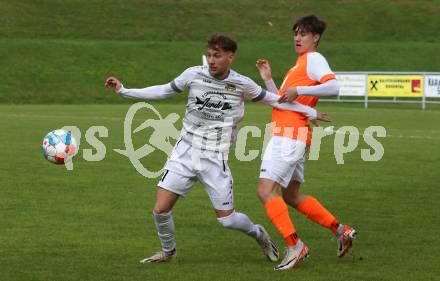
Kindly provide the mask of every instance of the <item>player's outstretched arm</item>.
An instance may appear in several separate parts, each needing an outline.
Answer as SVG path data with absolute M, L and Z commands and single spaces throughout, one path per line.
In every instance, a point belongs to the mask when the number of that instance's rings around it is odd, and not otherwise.
M 296 102 L 282 103 L 278 103 L 279 95 L 273 93 L 265 90 L 258 86 L 251 78 L 247 78 L 242 81 L 244 81 L 244 95 L 245 99 L 249 99 L 255 102 L 263 103 L 282 110 L 288 110 L 298 112 L 303 114 L 310 120 L 317 120 L 329 121 L 328 116 L 320 114 L 313 108 Z
M 286 102 L 293 101 L 299 96 L 318 96 L 322 97 L 327 96 L 337 96 L 339 93 L 339 86 L 336 80 L 333 79 L 321 84 L 313 86 L 296 86 L 288 87 L 281 96 L 278 101 L 281 103 Z
M 267 91 L 266 91 L 263 97 L 259 100 L 258 101 L 262 103 L 266 104 L 278 109 L 294 111 L 299 112 L 304 114 L 308 119 L 313 120 L 317 118 L 317 112 L 314 108 L 307 106 L 301 104 L 296 102 L 282 103 L 284 104 L 278 103 L 279 96 L 271 92 Z
M 324 113 L 318 111 L 313 108 L 296 102 L 292 102 L 278 103 L 279 96 L 273 93 L 265 91 L 266 93 L 262 99 L 258 101 L 260 102 L 282 110 L 286 110 L 295 111 L 303 114 L 310 120 L 319 120 L 327 122 L 331 121 L 330 117 Z
M 167 98 L 177 93 L 170 83 L 162 85 L 152 86 L 140 89 L 129 89 L 123 87 L 122 83 L 116 78 L 111 76 L 106 79 L 105 86 L 113 89 L 119 94 L 124 97 L 131 98 L 151 100 L 158 100 Z
M 332 79 L 321 84 L 313 86 L 300 86 L 296 87 L 297 92 L 299 96 L 335 96 L 339 95 L 339 85 L 337 81 L 338 80 Z

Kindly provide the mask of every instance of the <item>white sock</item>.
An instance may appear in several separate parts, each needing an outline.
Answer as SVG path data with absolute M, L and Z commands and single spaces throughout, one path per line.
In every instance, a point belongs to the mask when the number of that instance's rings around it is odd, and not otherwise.
M 175 227 L 171 211 L 165 213 L 157 214 L 153 211 L 154 220 L 159 238 L 164 252 L 172 252 L 176 247 L 175 238 L 174 240 Z
M 233 213 L 228 216 L 218 218 L 219 223 L 221 223 L 224 227 L 241 231 L 255 238 L 259 237 L 260 233 L 260 231 L 258 227 L 251 221 L 247 215 L 242 213 L 236 212 L 234 211 Z

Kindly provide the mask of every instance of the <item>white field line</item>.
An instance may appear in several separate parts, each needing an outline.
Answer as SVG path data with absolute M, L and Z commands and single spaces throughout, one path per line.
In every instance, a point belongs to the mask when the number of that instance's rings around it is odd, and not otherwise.
M 423 136 L 405 135 L 392 135 L 390 134 L 385 137 L 387 138 L 400 138 L 417 139 L 440 140 L 440 135 L 439 137 Z

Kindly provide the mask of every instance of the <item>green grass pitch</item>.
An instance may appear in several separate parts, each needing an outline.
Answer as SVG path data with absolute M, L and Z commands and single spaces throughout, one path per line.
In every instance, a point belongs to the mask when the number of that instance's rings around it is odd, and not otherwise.
M 224 229 L 217 223 L 207 196 L 198 183 L 187 198 L 179 201 L 174 210 L 178 248 L 178 258 L 174 263 L 145 265 L 139 264 L 139 260 L 159 249 L 151 214 L 154 202 L 156 179 L 145 179 L 135 171 L 126 157 L 117 154 L 113 149 L 123 147 L 123 119 L 129 105 L 0 105 L 0 180 L 0 280 L 299 280 L 438 280 L 439 270 L 438 222 L 440 141 L 440 109 L 431 105 L 425 112 L 414 106 L 375 105 L 366 110 L 356 104 L 320 104 L 319 109 L 331 114 L 335 128 L 347 125 L 357 126 L 361 130 L 372 125 L 385 126 L 388 136 L 380 140 L 386 152 L 380 162 L 365 162 L 360 159 L 360 148 L 369 148 L 361 139 L 358 148 L 344 157 L 345 165 L 337 165 L 333 155 L 333 136 L 323 139 L 319 161 L 306 161 L 306 181 L 301 190 L 316 197 L 343 222 L 354 226 L 360 231 L 351 255 L 341 259 L 336 258 L 336 243 L 330 232 L 309 221 L 294 210 L 290 211 L 300 236 L 311 247 L 311 256 L 294 271 L 273 272 L 273 265 L 266 260 L 253 240 L 240 233 Z M 281 247 L 283 242 L 268 220 L 255 194 L 260 160 L 241 163 L 232 154 L 229 163 L 233 173 L 236 209 L 247 213 L 254 221 L 265 225 Z M 46 162 L 40 152 L 40 142 L 46 132 L 66 125 L 77 125 L 83 134 L 79 153 L 74 160 L 74 171 Z M 109 130 L 109 138 L 101 138 L 107 149 L 105 160 L 98 162 L 87 162 L 82 157 L 82 149 L 92 148 L 84 139 L 85 130 L 94 125 L 106 126 Z M 260 105 L 248 104 L 242 125 L 255 125 L 261 128 L 270 120 L 270 109 Z M 184 104 L 168 104 L 154 103 L 163 116 L 171 112 L 184 113 Z M 165 155 L 160 152 L 144 160 L 144 165 L 155 169 L 161 167 L 165 160 Z M 135 136 L 135 143 L 139 146 L 146 143 L 150 131 Z M 262 139 L 248 138 L 248 149 L 261 148 Z M 135 123 L 154 116 L 147 112 L 137 114 Z
M 201 0 L 23 0 L 17 1 L 7 0 L 0 3 L 0 281 L 157 280 L 228 280 L 299 280 L 304 281 L 335 280 L 438 280 L 440 257 L 438 211 L 440 199 L 440 107 L 431 105 L 424 111 L 417 105 L 372 105 L 367 111 L 359 104 L 320 104 L 318 108 L 332 115 L 334 127 L 352 125 L 363 131 L 367 126 L 377 125 L 386 127 L 387 137 L 380 140 L 386 152 L 380 162 L 361 161 L 361 149 L 369 147 L 361 140 L 356 150 L 344 156 L 345 165 L 337 165 L 333 155 L 333 135 L 323 139 L 319 161 L 306 161 L 306 181 L 301 190 L 316 197 L 343 222 L 355 226 L 360 233 L 351 255 L 343 259 L 336 258 L 336 242 L 330 233 L 291 210 L 298 233 L 311 249 L 311 257 L 294 271 L 276 273 L 253 240 L 239 233 L 223 229 L 216 220 L 207 196 L 198 184 L 187 198 L 178 202 L 174 214 L 177 229 L 178 259 L 173 264 L 140 265 L 138 261 L 159 249 L 151 213 L 154 204 L 156 179 L 146 179 L 137 173 L 127 158 L 112 150 L 123 149 L 123 119 L 132 101 L 123 99 L 103 88 L 105 76 L 115 74 L 128 88 L 167 83 L 187 67 L 200 63 L 209 35 L 220 30 L 238 40 L 239 48 L 233 68 L 261 83 L 255 68 L 256 58 L 270 59 L 275 80 L 279 86 L 285 72 L 294 64 L 291 29 L 294 19 L 313 12 L 329 24 L 319 48 L 334 71 L 419 71 L 438 72 L 440 68 L 439 50 L 440 0 L 340 0 L 336 1 L 234 0 L 213 1 Z M 236 208 L 265 226 L 281 246 L 282 240 L 270 223 L 255 194 L 260 161 L 239 162 L 232 152 L 229 164 L 233 172 Z M 65 125 L 78 125 L 82 133 L 80 152 L 74 160 L 74 171 L 46 162 L 40 152 L 40 144 L 45 133 Z M 86 129 L 97 124 L 109 128 L 109 137 L 100 139 L 107 148 L 105 160 L 98 162 L 88 162 L 83 159 L 82 149 L 94 149 L 85 140 Z M 256 125 L 262 129 L 270 119 L 270 109 L 249 103 L 243 125 Z M 154 105 L 165 115 L 172 112 L 183 114 L 185 97 L 177 97 Z M 155 152 L 142 162 L 151 169 L 160 169 L 165 161 L 164 153 Z M 146 143 L 152 130 L 145 130 L 133 137 L 137 148 Z M 261 149 L 262 139 L 248 138 L 248 149 Z M 144 112 L 136 116 L 137 124 L 152 116 Z

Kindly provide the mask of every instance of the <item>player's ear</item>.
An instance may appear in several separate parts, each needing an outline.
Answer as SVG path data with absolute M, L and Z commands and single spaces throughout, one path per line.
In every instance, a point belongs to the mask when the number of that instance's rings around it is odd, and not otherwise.
M 235 53 L 233 52 L 229 52 L 228 57 L 231 64 L 235 58 Z
M 314 34 L 313 36 L 313 40 L 316 45 L 319 41 L 320 39 L 320 34 Z

